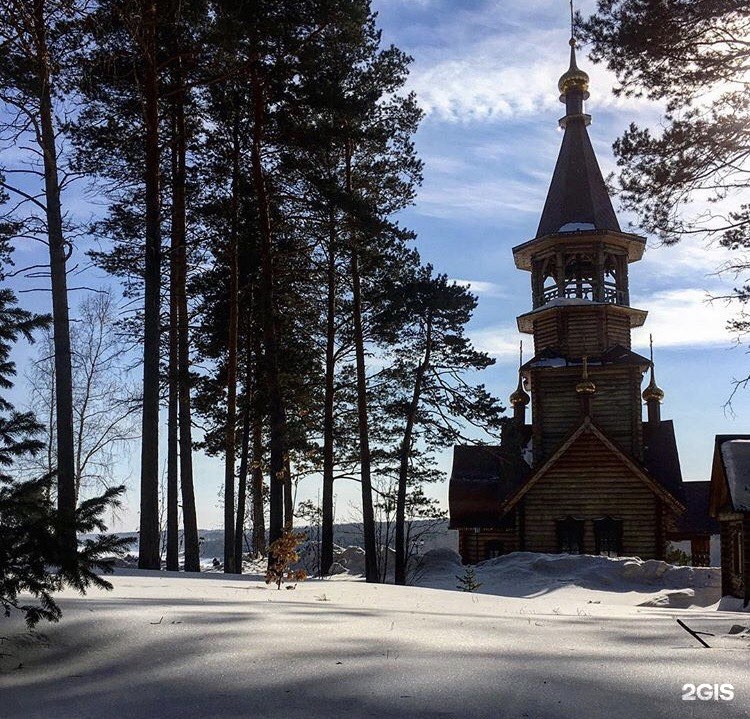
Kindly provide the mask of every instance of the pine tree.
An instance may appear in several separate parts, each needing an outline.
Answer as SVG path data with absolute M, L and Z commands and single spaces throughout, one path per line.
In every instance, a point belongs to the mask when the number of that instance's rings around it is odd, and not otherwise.
M 41 620 L 57 621 L 62 614 L 52 595 L 68 584 L 83 594 L 90 585 L 111 590 L 111 585 L 98 573 L 111 571 L 113 558 L 124 552 L 128 542 L 113 535 L 85 540 L 80 546 L 77 541 L 75 551 L 71 558 L 67 539 L 59 530 L 60 524 L 69 522 L 67 516 L 56 510 L 51 498 L 54 476 L 49 473 L 39 478 L 23 481 L 13 476 L 18 470 L 18 461 L 43 449 L 43 443 L 37 438 L 42 428 L 31 413 L 18 412 L 4 397 L 0 396 L 0 605 L 7 617 L 15 610 L 22 612 L 30 629 Z M 0 389 L 9 390 L 14 385 L 11 379 L 15 374 L 15 363 L 10 360 L 11 349 L 20 336 L 33 342 L 33 332 L 45 326 L 50 318 L 32 314 L 18 307 L 13 291 L 0 287 Z M 73 534 L 105 530 L 101 517 L 105 511 L 116 506 L 124 486 L 109 488 L 102 496 L 80 502 L 74 514 Z M 9 250 L 6 242 L 2 242 L 2 256 L 7 258 Z
M 476 574 L 474 569 L 472 566 L 468 566 L 462 576 L 455 575 L 458 581 L 457 588 L 465 592 L 474 592 L 482 586 L 482 583 L 477 582 Z
M 157 3 L 153 0 L 109 0 L 97 4 L 83 25 L 86 35 L 77 60 L 87 71 L 70 77 L 70 82 L 84 101 L 73 128 L 78 170 L 96 179 L 110 201 L 107 215 L 96 224 L 96 232 L 113 240 L 113 248 L 91 253 L 96 263 L 123 280 L 127 297 L 141 300 L 143 309 L 129 319 L 128 326 L 143 345 L 143 429 L 141 453 L 141 539 L 139 563 L 148 568 L 159 568 L 158 457 L 160 388 L 162 267 L 165 256 L 161 240 L 168 227 L 170 239 L 171 334 L 170 339 L 171 362 L 164 379 L 177 396 L 179 468 L 185 538 L 185 569 L 199 571 L 198 540 L 192 467 L 190 343 L 187 292 L 189 249 L 187 241 L 190 208 L 187 157 L 196 108 L 188 89 L 206 80 L 196 76 L 196 27 L 203 26 L 205 9 L 202 2 Z M 174 396 L 168 445 L 169 485 L 170 566 L 174 564 L 175 467 Z
M 743 0 L 708 2 L 701 0 L 650 2 L 642 0 L 598 0 L 597 13 L 581 23 L 584 39 L 592 43 L 591 60 L 605 63 L 616 75 L 619 83 L 614 94 L 647 97 L 665 104 L 665 113 L 658 132 L 632 125 L 615 144 L 624 207 L 636 211 L 641 226 L 668 244 L 690 235 L 719 239 L 726 246 L 736 248 L 750 245 L 750 206 L 741 200 L 749 184 L 744 162 L 750 148 L 746 130 L 750 115 L 747 74 L 750 52 L 746 38 L 750 32 L 750 6 Z M 709 201 L 736 197 L 730 212 L 689 211 L 692 200 Z
M 288 118 L 302 144 L 303 154 L 295 168 L 309 190 L 310 210 L 319 229 L 319 245 L 326 302 L 322 310 L 324 319 L 325 373 L 323 431 L 323 529 L 322 558 L 323 570 L 332 562 L 333 484 L 337 459 L 334 444 L 337 433 L 334 418 L 337 401 L 336 366 L 353 359 L 358 455 L 368 581 L 375 581 L 378 575 L 373 506 L 367 359 L 370 344 L 369 323 L 372 310 L 370 291 L 374 276 L 385 266 L 398 273 L 402 245 L 412 237 L 389 221 L 389 216 L 410 203 L 422 169 L 410 139 L 421 116 L 412 96 L 400 96 L 410 59 L 394 47 L 382 48 L 369 2 L 357 0 L 343 4 L 338 21 L 326 27 L 304 49 L 299 94 L 305 100 L 300 106 L 314 109 L 310 114 L 291 112 Z
M 163 139 L 161 121 L 159 64 L 158 17 L 156 0 L 109 0 L 98 5 L 85 21 L 86 34 L 78 67 L 86 66 L 88 71 L 75 74 L 73 81 L 84 102 L 73 131 L 78 171 L 109 181 L 112 201 L 109 214 L 96 228 L 102 233 L 120 240 L 112 252 L 94 256 L 106 270 L 128 276 L 128 289 L 131 294 L 142 294 L 143 308 L 135 322 L 143 347 L 143 381 L 140 498 L 139 567 L 154 569 L 160 568 L 160 535 L 158 501 L 159 469 L 158 445 L 159 429 L 161 248 L 162 222 L 160 210 Z
M 503 407 L 480 385 L 471 385 L 465 377 L 493 365 L 494 360 L 485 353 L 476 350 L 464 332 L 478 300 L 465 287 L 449 282 L 444 275 L 433 276 L 432 267 L 428 265 L 417 270 L 404 284 L 392 279 L 383 281 L 383 308 L 378 318 L 379 330 L 388 340 L 394 360 L 381 374 L 387 415 L 400 435 L 398 446 L 397 497 L 395 527 L 395 582 L 404 585 L 407 571 L 406 512 L 407 495 L 414 463 L 413 455 L 418 439 L 431 450 L 449 446 L 468 437 L 466 427 L 496 435 L 500 430 Z
M 23 182 L 10 184 L 3 178 L 0 186 L 10 191 L 19 202 L 18 208 L 29 205 L 24 235 L 36 237 L 48 246 L 52 309 L 56 395 L 55 407 L 56 417 L 57 496 L 60 519 L 58 529 L 70 560 L 74 560 L 76 552 L 75 521 L 76 498 L 74 472 L 74 443 L 70 327 L 68 304 L 67 263 L 71 248 L 63 223 L 62 192 L 68 175 L 60 168 L 62 122 L 55 114 L 55 102 L 61 98 L 61 74 L 67 53 L 75 42 L 75 22 L 82 10 L 81 5 L 73 0 L 37 0 L 31 3 L 20 0 L 10 0 L 0 7 L 0 44 L 4 61 L 0 65 L 0 100 L 5 107 L 4 130 L 17 139 L 17 146 L 30 145 L 36 147 L 25 167 L 13 167 L 14 179 L 41 178 L 41 187 L 32 189 Z M 40 167 L 36 166 L 37 157 L 41 157 Z

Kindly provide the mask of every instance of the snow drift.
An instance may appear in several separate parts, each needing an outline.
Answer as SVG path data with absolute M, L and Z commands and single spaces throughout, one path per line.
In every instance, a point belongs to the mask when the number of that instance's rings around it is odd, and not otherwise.
M 604 593 L 611 603 L 639 604 L 645 606 L 685 608 L 690 607 L 706 607 L 717 603 L 721 597 L 721 577 L 719 568 L 675 566 L 659 560 L 644 560 L 634 557 L 613 558 L 602 556 L 516 552 L 480 563 L 474 567 L 477 581 L 481 583 L 480 593 L 517 597 L 532 597 L 564 590 L 581 589 Z M 425 554 L 415 582 L 421 586 L 455 590 L 458 578 L 466 572 L 458 554 L 450 550 L 438 549 Z

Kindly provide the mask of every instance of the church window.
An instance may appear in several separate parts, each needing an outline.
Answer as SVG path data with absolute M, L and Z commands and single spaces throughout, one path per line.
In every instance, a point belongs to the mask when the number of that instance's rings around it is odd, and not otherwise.
M 608 517 L 594 520 L 595 554 L 613 557 L 621 555 L 622 521 Z
M 498 557 L 504 554 L 504 547 L 502 541 L 498 540 L 490 540 L 485 544 L 484 559 L 490 559 Z
M 558 546 L 558 551 L 562 553 L 579 554 L 583 554 L 583 543 L 584 521 L 570 516 L 556 521 L 556 526 Z

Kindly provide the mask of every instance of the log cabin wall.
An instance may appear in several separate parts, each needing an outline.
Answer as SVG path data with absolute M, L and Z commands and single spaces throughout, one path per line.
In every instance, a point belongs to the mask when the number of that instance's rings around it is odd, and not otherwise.
M 575 389 L 581 378 L 581 369 L 577 367 L 565 368 L 542 368 L 529 370 L 532 392 L 534 426 L 533 430 L 535 462 L 543 461 L 553 453 L 568 434 L 581 423 L 581 400 Z M 642 454 L 642 414 L 640 392 L 641 374 L 636 366 L 589 366 L 589 375 L 596 385 L 597 390 L 592 402 L 592 420 L 627 452 L 640 459 Z
M 631 349 L 630 320 L 628 315 L 615 309 L 610 305 L 592 305 L 588 307 L 558 307 L 554 311 L 544 312 L 533 324 L 535 350 L 537 354 L 548 348 L 558 349 L 565 357 L 580 357 L 586 354 L 591 356 L 600 354 L 610 348 L 618 345 L 627 349 Z
M 720 523 L 721 560 L 722 578 L 722 594 L 740 597 L 744 594 L 745 584 L 742 570 L 748 571 L 748 562 L 747 557 L 750 550 L 750 539 L 747 532 L 743 532 L 743 520 L 741 515 L 733 513 L 727 513 L 719 517 Z M 741 548 L 744 544 L 744 568 Z
M 608 516 L 622 521 L 622 540 L 621 555 L 626 556 L 638 556 L 644 559 L 663 557 L 663 544 L 659 539 L 661 504 L 649 487 L 592 434 L 584 434 L 525 495 L 525 547 L 527 551 L 558 552 L 556 521 L 570 516 L 584 520 L 583 552 L 593 554 L 595 550 L 593 520 Z
M 459 529 L 459 552 L 463 564 L 475 564 L 497 556 L 521 550 L 517 529 L 503 530 L 478 528 L 478 531 L 474 529 Z

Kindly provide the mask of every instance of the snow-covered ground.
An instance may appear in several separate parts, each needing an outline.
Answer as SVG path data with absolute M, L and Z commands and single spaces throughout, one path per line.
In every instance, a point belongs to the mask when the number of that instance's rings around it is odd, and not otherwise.
M 114 591 L 80 597 L 67 591 L 59 599 L 65 615 L 59 624 L 38 627 L 47 636 L 28 638 L 18 620 L 4 621 L 1 627 L 0 718 L 5 719 L 159 719 L 232 718 L 439 717 L 508 719 L 654 719 L 662 717 L 749 717 L 750 709 L 750 614 L 716 610 L 718 570 L 674 568 L 659 562 L 519 553 L 478 565 L 475 579 L 483 585 L 473 594 L 454 590 L 465 570 L 446 549 L 430 555 L 417 587 L 369 585 L 348 575 L 300 583 L 292 590 L 270 588 L 252 574 L 231 580 L 222 574 L 178 575 L 122 569 L 112 579 Z M 733 684 L 734 700 L 682 700 L 685 684 Z M 676 623 L 677 618 L 703 633 L 712 649 L 705 649 Z

